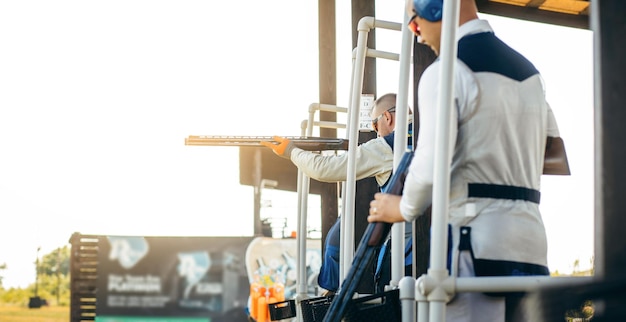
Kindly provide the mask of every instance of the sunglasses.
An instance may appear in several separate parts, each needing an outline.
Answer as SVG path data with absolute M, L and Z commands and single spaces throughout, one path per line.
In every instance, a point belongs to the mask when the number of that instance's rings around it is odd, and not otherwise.
M 380 119 L 385 115 L 385 112 L 387 112 L 391 113 L 395 112 L 395 106 L 394 106 L 383 112 L 383 113 L 374 119 L 372 121 L 372 127 L 376 133 L 377 131 L 378 133 L 378 128 L 377 124 Z
M 415 20 L 418 16 L 418 14 L 414 14 L 410 19 L 408 23 L 409 30 L 410 29 L 416 36 L 421 36 L 419 26 L 415 21 Z

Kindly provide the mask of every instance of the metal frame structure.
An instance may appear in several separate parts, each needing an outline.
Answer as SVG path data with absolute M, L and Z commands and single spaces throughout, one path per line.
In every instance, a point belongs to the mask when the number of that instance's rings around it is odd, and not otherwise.
M 447 215 L 449 199 L 450 171 L 451 154 L 448 147 L 450 119 L 453 108 L 454 83 L 450 81 L 453 77 L 456 57 L 456 34 L 458 27 L 460 1 L 446 1 L 444 4 L 442 41 L 440 57 L 442 64 L 439 88 L 441 88 L 438 100 L 436 137 L 435 168 L 433 188 L 432 226 L 430 261 L 431 265 L 427 273 L 416 280 L 411 277 L 403 277 L 403 242 L 392 242 L 392 278 L 389 288 L 399 287 L 402 301 L 403 321 L 437 322 L 445 320 L 446 303 L 455 292 L 501 292 L 534 291 L 543 286 L 576 285 L 590 282 L 593 277 L 547 277 L 541 276 L 519 277 L 482 277 L 460 278 L 450 276 L 446 267 L 447 231 Z M 402 43 L 400 56 L 400 78 L 396 106 L 398 119 L 394 144 L 400 146 L 405 143 L 407 130 L 409 70 L 413 38 L 405 23 L 401 24 L 377 20 L 372 17 L 363 17 L 358 24 L 358 37 L 354 60 L 351 88 L 348 129 L 349 147 L 348 151 L 349 157 L 345 200 L 354 200 L 355 174 L 355 157 L 359 101 L 361 95 L 365 57 L 391 58 L 395 55 L 366 48 L 367 34 L 373 28 L 384 28 L 394 30 L 402 30 Z M 342 270 L 340 276 L 344 277 L 350 266 L 354 245 L 350 230 L 343 227 L 352 227 L 354 215 L 353 201 L 344 208 L 345 222 L 342 221 Z M 403 241 L 404 225 L 394 225 L 392 229 L 392 239 Z M 394 151 L 394 170 L 403 150 Z M 417 313 L 414 307 L 417 301 Z
M 624 261 L 623 256 L 607 256 L 619 254 L 624 245 L 623 238 L 616 243 L 607 243 L 608 238 L 615 242 L 619 225 L 611 224 L 621 222 L 617 215 L 623 207 L 619 206 L 623 201 L 607 191 L 622 191 L 615 188 L 623 185 L 620 180 L 623 169 L 616 161 L 624 159 L 624 153 L 616 149 L 608 149 L 603 139 L 609 138 L 608 143 L 615 143 L 624 136 L 623 127 L 616 124 L 615 118 L 623 119 L 624 114 L 618 97 L 622 96 L 611 90 L 623 83 L 623 76 L 618 72 L 619 68 L 611 68 L 606 66 L 623 66 L 623 60 L 617 59 L 625 46 L 608 45 L 614 43 L 620 33 L 615 27 L 625 20 L 619 9 L 625 6 L 620 2 L 610 2 L 601 4 L 597 1 L 591 1 L 591 29 L 595 32 L 594 53 L 601 60 L 596 60 L 595 86 L 596 132 L 596 142 L 599 155 L 596 160 L 596 189 L 597 195 L 596 222 L 599 226 L 596 231 L 596 277 L 481 277 L 465 278 L 445 277 L 436 275 L 437 271 L 430 271 L 417 280 L 409 277 L 402 278 L 399 283 L 400 295 L 403 301 L 403 321 L 415 321 L 416 317 L 415 303 L 417 303 L 418 321 L 441 321 L 445 315 L 445 302 L 432 300 L 457 292 L 492 291 L 540 291 L 545 287 L 568 285 L 584 287 L 607 279 L 621 276 L 620 264 Z M 351 92 L 350 112 L 354 112 L 357 105 L 355 98 L 357 92 L 352 88 L 359 88 L 362 80 L 356 71 L 363 67 L 363 52 L 367 55 L 376 51 L 363 48 L 365 41 L 360 39 L 356 50 L 361 56 L 356 55 Z M 458 11 L 454 6 L 456 2 L 446 2 L 444 9 L 444 20 L 456 19 Z M 408 51 L 404 47 L 409 47 L 403 37 L 403 49 L 401 55 L 408 56 Z M 437 256 L 435 250 L 440 249 L 442 243 L 433 246 L 431 256 Z M 360 22 L 359 33 L 366 31 Z M 441 238 L 440 234 L 433 238 L 433 242 Z M 403 93 L 401 82 L 399 95 Z M 440 222 L 432 226 L 443 226 Z M 439 216 L 433 214 L 433 220 Z M 350 245 L 350 240 L 343 239 Z M 350 120 L 356 124 L 356 120 Z
M 295 300 L 299 309 L 301 301 L 309 298 L 308 290 L 308 283 L 306 275 L 306 244 L 307 236 L 308 202 L 310 179 L 302 170 L 298 168 L 297 177 L 297 196 L 298 200 L 297 221 L 297 231 L 296 235 L 297 245 L 297 263 L 298 267 L 296 283 L 296 296 Z M 313 135 L 313 130 L 315 126 L 321 128 L 346 129 L 346 124 L 331 121 L 315 120 L 316 113 L 323 111 L 338 113 L 346 113 L 349 109 L 329 104 L 311 103 L 308 110 L 309 118 L 301 123 L 301 135 L 305 137 L 309 137 Z M 302 322 L 302 314 L 297 314 L 297 320 Z
M 358 130 L 360 99 L 362 92 L 366 57 L 380 58 L 399 61 L 400 57 L 398 54 L 367 48 L 368 33 L 376 28 L 399 31 L 403 30 L 401 24 L 393 22 L 378 20 L 372 17 L 363 17 L 358 24 L 357 46 L 353 52 L 353 66 L 350 92 L 347 133 L 349 139 L 348 154 L 348 165 L 346 181 L 346 191 L 344 199 L 350 201 L 344 209 L 341 225 L 341 241 L 340 276 L 345 278 L 354 257 L 354 232 L 350 229 L 344 229 L 344 227 L 354 227 L 355 210 L 354 203 L 356 187 L 356 149 Z M 406 137 L 408 113 L 408 107 L 406 103 L 396 108 L 396 114 L 401 118 L 396 122 L 399 130 L 404 129 L 404 141 L 397 146 L 405 145 Z M 395 225 L 392 234 L 399 234 L 403 240 L 404 225 Z M 397 247 L 392 247 L 392 254 L 398 247 L 403 254 L 402 243 L 391 243 Z M 399 161 L 394 153 L 394 169 Z M 398 95 L 406 100 L 407 95 Z M 409 61 L 404 68 L 408 71 Z M 406 86 L 408 86 L 408 75 L 404 75 L 407 79 Z M 396 135 L 395 140 L 400 139 Z

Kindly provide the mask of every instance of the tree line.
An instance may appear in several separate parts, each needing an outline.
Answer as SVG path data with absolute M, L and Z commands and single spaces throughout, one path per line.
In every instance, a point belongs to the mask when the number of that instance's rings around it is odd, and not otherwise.
M 3 285 L 3 281 L 2 272 L 8 268 L 5 262 L 0 265 L 0 304 L 27 306 L 31 297 L 39 297 L 44 300 L 48 305 L 69 306 L 70 302 L 70 263 L 71 247 L 66 245 L 58 248 L 39 258 L 34 262 L 35 281 L 25 288 L 12 288 L 6 289 Z

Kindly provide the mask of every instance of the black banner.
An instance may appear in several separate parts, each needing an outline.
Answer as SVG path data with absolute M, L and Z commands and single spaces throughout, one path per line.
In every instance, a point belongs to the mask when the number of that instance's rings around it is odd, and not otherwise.
M 99 239 L 99 258 L 98 267 L 96 321 L 103 322 L 145 322 L 149 321 L 170 322 L 185 322 L 248 321 L 246 310 L 249 293 L 249 284 L 245 261 L 246 249 L 254 237 L 149 237 L 127 236 L 107 236 Z

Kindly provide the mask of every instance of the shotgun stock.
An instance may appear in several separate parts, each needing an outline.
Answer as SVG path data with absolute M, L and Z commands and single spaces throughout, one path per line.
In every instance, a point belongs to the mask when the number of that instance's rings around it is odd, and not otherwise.
M 545 154 L 544 161 L 543 174 L 550 175 L 569 175 L 571 174 L 565 149 L 563 140 L 559 137 L 547 137 Z

